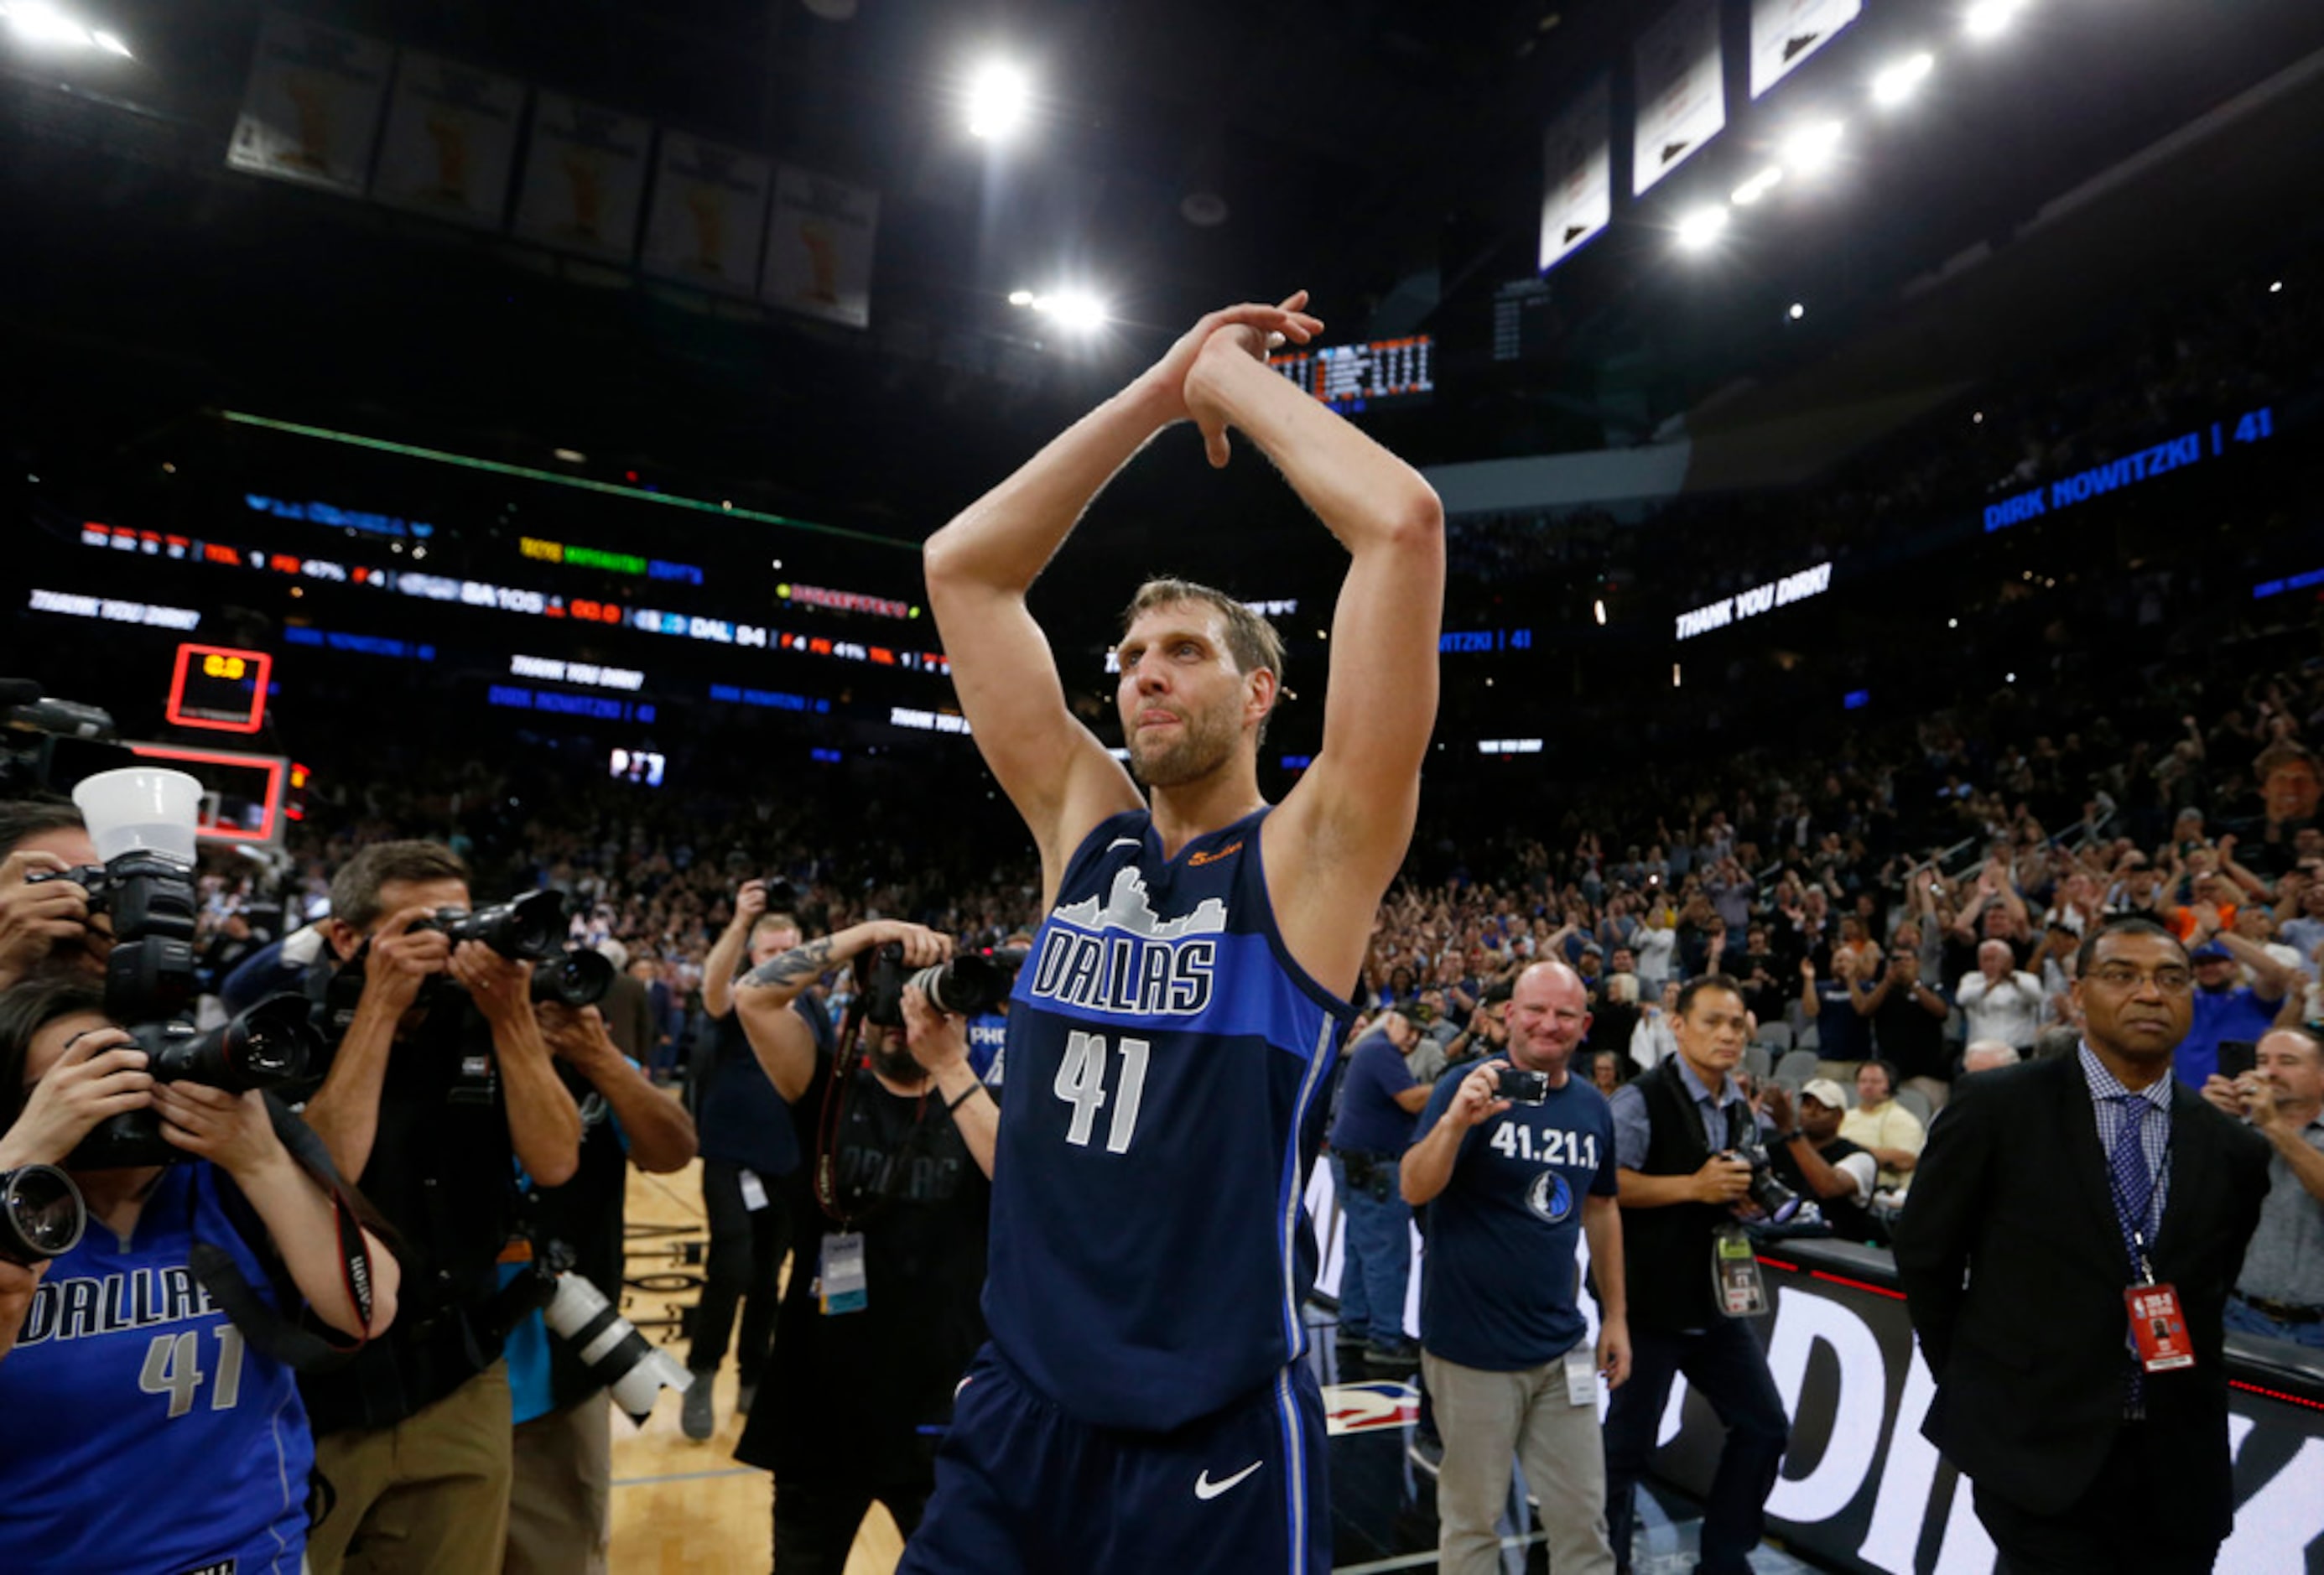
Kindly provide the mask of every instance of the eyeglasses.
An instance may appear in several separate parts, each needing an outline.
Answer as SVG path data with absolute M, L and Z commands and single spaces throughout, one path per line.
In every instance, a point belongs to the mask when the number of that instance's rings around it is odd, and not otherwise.
M 2192 972 L 2185 967 L 2167 966 L 2146 972 L 2126 964 L 2110 963 L 2092 970 L 2089 979 L 2112 990 L 2133 990 L 2150 981 L 2164 995 L 2186 994 L 2192 990 L 2194 982 Z

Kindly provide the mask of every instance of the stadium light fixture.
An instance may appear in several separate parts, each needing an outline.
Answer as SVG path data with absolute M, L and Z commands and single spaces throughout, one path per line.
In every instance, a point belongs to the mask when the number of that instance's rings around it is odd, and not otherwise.
M 1748 207 L 1755 204 L 1783 180 L 1784 171 L 1780 165 L 1771 165 L 1750 177 L 1732 192 L 1731 200 L 1737 207 Z
M 1011 305 L 1030 309 L 1056 321 L 1062 327 L 1084 332 L 1094 331 L 1111 321 L 1110 309 L 1103 300 L 1087 290 L 1063 290 L 1049 294 L 1019 289 L 1011 291 L 1008 299 Z
M 1964 31 L 1972 38 L 1991 39 L 2005 32 L 2023 6 L 2024 0 L 1977 0 L 1968 7 L 1963 18 Z
M 1803 318 L 1806 314 L 1806 308 L 1803 302 L 1794 301 L 1788 309 L 1787 315 L 1791 321 L 1798 321 Z
M 0 5 L 0 15 L 16 36 L 28 44 L 97 50 L 123 58 L 134 58 L 128 47 L 114 32 L 91 27 L 44 0 L 7 0 Z
M 1031 93 L 1029 79 L 1020 69 L 1003 60 L 988 60 L 976 69 L 969 81 L 967 119 L 970 134 L 985 141 L 1003 140 L 1019 129 L 1027 118 Z
M 2283 283 L 2280 279 L 2272 282 L 2268 288 L 2268 293 L 2274 294 L 2282 293 L 2284 288 Z
M 1593 602 L 1593 610 L 1596 624 L 1603 626 L 1609 622 L 1605 603 L 1602 598 Z
M 1839 121 L 1821 121 L 1802 127 L 1784 141 L 1783 152 L 1784 163 L 1791 170 L 1803 175 L 1816 174 L 1828 168 L 1837 157 L 1838 148 L 1844 128 Z
M 1676 230 L 1677 244 L 1687 250 L 1699 251 L 1709 247 L 1726 228 L 1730 217 L 1729 208 L 1722 205 L 1695 209 L 1680 218 Z
M 1883 108 L 1900 106 L 1912 97 L 1933 69 L 1934 57 L 1926 51 L 1908 57 L 1884 69 L 1874 77 L 1871 86 L 1871 98 Z

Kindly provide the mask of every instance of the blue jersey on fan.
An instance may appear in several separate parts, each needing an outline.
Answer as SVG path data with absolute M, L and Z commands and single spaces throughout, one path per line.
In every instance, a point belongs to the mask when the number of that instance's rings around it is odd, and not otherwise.
M 1106 819 L 1077 848 L 1013 990 L 1006 1054 L 1011 1095 L 1001 1107 L 985 1312 L 995 1347 L 1035 1387 L 1069 1413 L 1100 1426 L 1160 1432 L 1212 1414 L 1271 1383 L 1305 1347 L 1300 1310 L 1315 1272 L 1314 1239 L 1303 1205 L 1305 1165 L 1315 1150 L 1324 1086 L 1353 1009 L 1305 973 L 1286 953 L 1268 899 L 1259 847 L 1264 809 L 1165 856 L 1147 810 Z
M 225 1203 L 226 1177 L 208 1163 L 166 1166 L 127 1244 L 94 1219 L 78 1245 L 49 1265 L 14 1349 L 0 1368 L 0 1567 L 14 1575 L 178 1575 L 213 1570 L 235 1575 L 300 1575 L 313 1443 L 290 1369 L 246 1345 L 186 1266 L 195 1239 L 226 1248 L 258 1296 L 280 1310 L 279 1299 Z

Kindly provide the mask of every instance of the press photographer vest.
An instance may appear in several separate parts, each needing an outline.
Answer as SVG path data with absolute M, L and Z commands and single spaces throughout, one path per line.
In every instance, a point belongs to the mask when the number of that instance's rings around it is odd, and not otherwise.
M 1625 1210 L 1622 1216 L 1628 1319 L 1635 1325 L 1666 1331 L 1709 1329 L 1721 1318 L 1714 1303 L 1711 1270 L 1711 1233 L 1734 1218 L 1727 1206 L 1690 1202 L 1658 1208 Z M 1674 1056 L 1636 1082 L 1650 1117 L 1650 1142 L 1640 1173 L 1658 1176 L 1691 1175 L 1701 1168 L 1714 1150 L 1711 1138 L 1723 1149 L 1725 1133 L 1704 1134 L 1700 1111 L 1680 1073 L 1680 1057 Z M 1732 1098 L 1721 1111 L 1729 1124 L 1751 1122 L 1747 1105 Z

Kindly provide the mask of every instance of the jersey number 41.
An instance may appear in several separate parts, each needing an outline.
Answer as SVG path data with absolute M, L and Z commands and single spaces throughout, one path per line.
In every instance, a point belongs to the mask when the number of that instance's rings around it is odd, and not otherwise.
M 1065 1141 L 1079 1147 L 1090 1146 L 1101 1107 L 1112 1105 L 1104 1147 L 1111 1154 L 1127 1153 L 1133 1138 L 1139 1115 L 1150 1045 L 1143 1039 L 1123 1038 L 1118 1043 L 1122 1066 L 1111 1095 L 1106 1084 L 1111 1061 L 1107 1041 L 1102 1035 L 1077 1030 L 1071 1033 L 1053 1085 L 1056 1095 L 1073 1108 Z

